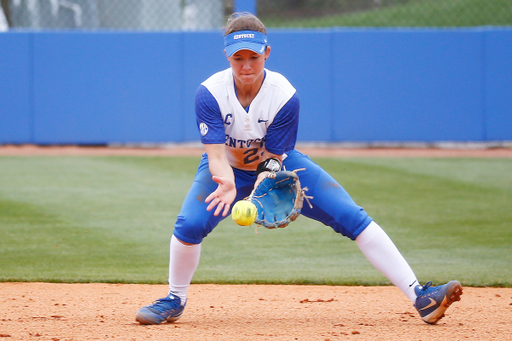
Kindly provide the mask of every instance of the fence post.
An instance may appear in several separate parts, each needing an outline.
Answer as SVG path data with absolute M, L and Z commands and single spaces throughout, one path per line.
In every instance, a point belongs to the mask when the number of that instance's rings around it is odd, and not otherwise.
M 8 31 L 9 28 L 7 20 L 2 7 L 1 8 L 1 4 L 0 7 L 0 32 Z
M 256 15 L 257 7 L 257 0 L 234 0 L 234 8 L 235 12 L 248 12 L 253 14 Z

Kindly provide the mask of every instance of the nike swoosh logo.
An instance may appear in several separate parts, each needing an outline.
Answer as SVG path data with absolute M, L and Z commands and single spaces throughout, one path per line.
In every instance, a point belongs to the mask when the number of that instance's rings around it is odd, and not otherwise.
M 419 310 L 424 310 L 434 306 L 437 305 L 437 302 L 431 298 L 429 298 L 430 302 L 431 303 Z
M 414 282 L 409 285 L 409 288 L 413 286 L 417 281 L 415 280 Z
M 268 121 L 269 120 L 258 119 L 258 123 L 263 123 Z

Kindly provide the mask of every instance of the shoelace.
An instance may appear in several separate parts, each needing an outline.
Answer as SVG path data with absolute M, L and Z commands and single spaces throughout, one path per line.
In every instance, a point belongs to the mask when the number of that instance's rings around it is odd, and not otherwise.
M 436 290 L 436 287 L 432 287 L 432 282 L 430 281 L 423 286 L 421 290 L 423 295 L 428 294 Z
M 168 309 L 168 305 L 166 304 L 173 302 L 173 298 L 172 300 L 170 297 L 163 297 L 165 298 L 158 299 L 150 306 L 153 308 L 162 311 Z

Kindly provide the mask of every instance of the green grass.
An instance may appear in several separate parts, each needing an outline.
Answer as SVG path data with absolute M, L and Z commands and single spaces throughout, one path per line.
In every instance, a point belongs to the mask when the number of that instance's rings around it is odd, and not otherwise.
M 198 164 L 197 158 L 134 157 L 0 157 L 0 281 L 166 283 L 169 241 L 175 220 Z M 338 159 L 316 158 L 317 162 L 333 175 L 390 235 L 422 281 L 444 282 L 455 278 L 470 286 L 512 286 L 512 209 L 512 159 L 342 158 Z M 270 230 L 239 226 L 227 218 L 204 241 L 201 262 L 194 278 L 194 283 L 269 283 L 377 285 L 390 283 L 372 267 L 353 242 L 335 233 L 331 229 L 301 216 L 297 221 L 285 229 Z
M 404 4 L 363 11 L 340 14 L 334 14 L 320 17 L 300 18 L 295 17 L 264 16 L 260 18 L 269 27 L 332 27 L 337 26 L 360 27 L 458 27 L 487 26 L 512 26 L 512 3 L 508 0 L 412 0 Z

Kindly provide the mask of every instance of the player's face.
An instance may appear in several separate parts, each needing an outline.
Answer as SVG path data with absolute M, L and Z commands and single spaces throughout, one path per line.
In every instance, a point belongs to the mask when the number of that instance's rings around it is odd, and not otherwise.
M 265 62 L 270 52 L 270 47 L 267 47 L 267 50 L 263 54 L 259 54 L 250 50 L 241 50 L 235 53 L 230 57 L 228 57 L 234 76 L 241 84 L 246 85 L 253 84 L 258 81 L 262 81 Z

